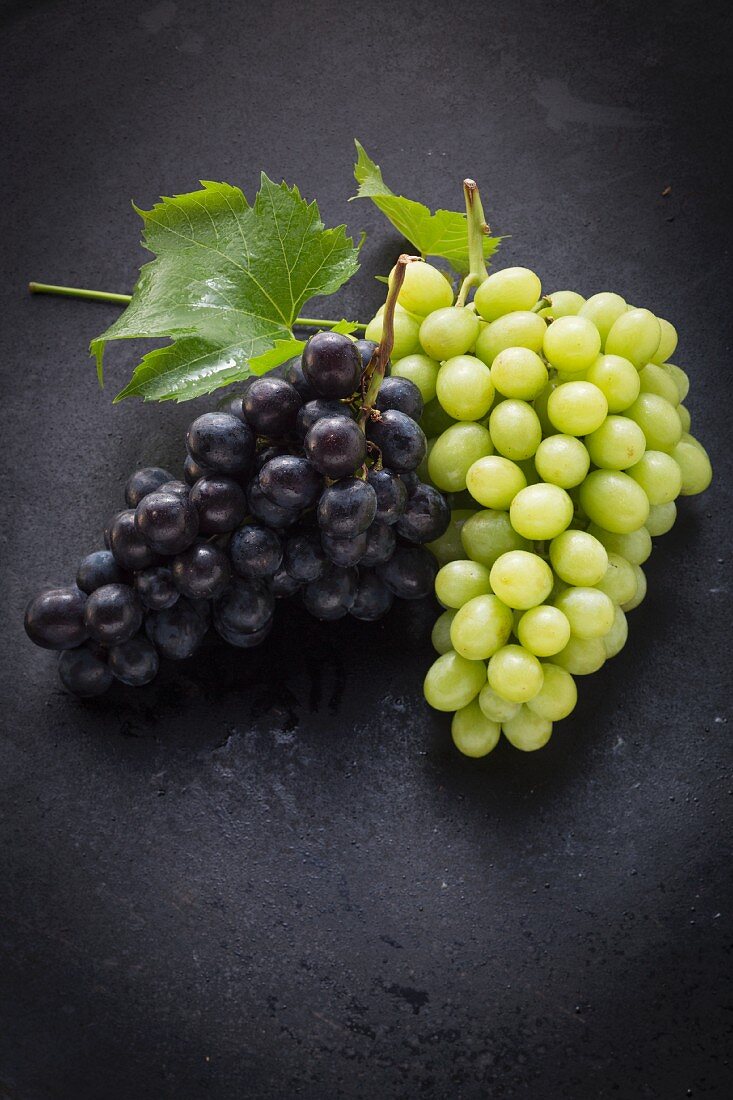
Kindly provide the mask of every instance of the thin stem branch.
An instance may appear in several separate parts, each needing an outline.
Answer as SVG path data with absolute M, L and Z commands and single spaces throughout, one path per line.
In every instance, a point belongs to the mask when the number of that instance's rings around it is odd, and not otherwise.
M 421 262 L 420 257 L 403 254 L 399 258 L 390 279 L 389 289 L 382 318 L 382 337 L 373 354 L 364 376 L 364 398 L 358 421 L 362 431 L 375 406 L 379 391 L 394 344 L 394 317 L 398 296 L 403 284 L 408 263 Z
M 456 303 L 460 307 L 465 305 L 468 293 L 471 288 L 481 284 L 488 276 L 483 250 L 483 237 L 490 233 L 490 229 L 486 221 L 477 184 L 472 179 L 465 179 L 463 185 L 467 218 L 469 265 L 469 272 L 462 283 Z

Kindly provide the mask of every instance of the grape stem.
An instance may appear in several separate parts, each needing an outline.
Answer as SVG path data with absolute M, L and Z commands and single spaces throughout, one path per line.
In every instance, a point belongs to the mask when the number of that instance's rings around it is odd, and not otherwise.
M 30 293 L 39 294 L 45 294 L 105 302 L 121 305 L 129 304 L 132 299 L 132 295 L 81 288 L 63 286 L 34 282 L 29 282 L 28 287 Z M 304 317 L 297 317 L 293 323 L 293 327 L 322 329 L 334 327 L 341 322 L 336 320 Z M 360 330 L 365 330 L 368 325 L 358 322 L 353 322 L 354 328 Z
M 490 227 L 486 221 L 477 184 L 473 179 L 464 179 L 463 186 L 466 206 L 469 262 L 469 271 L 462 283 L 455 306 L 461 307 L 465 306 L 468 293 L 471 288 L 480 284 L 489 276 L 483 255 L 483 236 L 490 235 Z

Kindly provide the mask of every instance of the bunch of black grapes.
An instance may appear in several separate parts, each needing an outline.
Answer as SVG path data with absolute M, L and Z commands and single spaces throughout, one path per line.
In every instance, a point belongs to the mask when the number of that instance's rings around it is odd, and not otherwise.
M 133 687 L 149 683 L 157 673 L 160 658 L 183 659 L 194 653 L 211 627 L 229 644 L 247 649 L 264 641 L 272 626 L 276 598 L 296 597 L 321 621 L 350 616 L 372 622 L 387 613 L 395 597 L 414 600 L 431 594 L 437 565 L 424 545 L 441 535 L 449 525 L 449 506 L 437 490 L 420 482 L 415 471 L 425 456 L 427 442 L 418 422 L 422 412 L 421 393 L 409 380 L 386 375 L 373 410 L 364 407 L 366 391 L 375 362 L 375 344 L 328 331 L 312 336 L 301 357 L 248 384 L 242 396 L 230 397 L 215 411 L 202 414 L 189 425 L 182 482 L 165 469 L 150 467 L 133 472 L 125 488 L 126 509 L 112 518 L 104 534 L 105 546 L 81 560 L 74 586 L 44 589 L 29 602 L 25 617 L 26 633 L 39 646 L 60 651 L 59 674 L 66 689 L 84 698 L 99 695 L 116 679 Z

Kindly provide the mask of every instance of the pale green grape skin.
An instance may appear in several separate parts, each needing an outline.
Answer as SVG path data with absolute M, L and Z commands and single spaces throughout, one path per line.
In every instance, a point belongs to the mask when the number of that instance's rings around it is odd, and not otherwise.
M 476 342 L 479 332 L 479 323 L 474 311 L 461 307 L 452 306 L 436 310 L 428 315 L 419 327 L 419 343 L 426 354 L 432 358 L 441 362 L 456 356 L 465 354 Z
M 502 455 L 514 461 L 531 458 L 542 440 L 542 429 L 538 418 L 532 406 L 525 402 L 513 399 L 506 399 L 494 407 L 489 419 L 489 429 L 495 449 Z
M 457 749 L 465 756 L 476 759 L 488 755 L 496 746 L 499 740 L 501 729 L 499 723 L 492 721 L 485 716 L 479 705 L 478 700 L 475 699 L 454 714 L 451 725 L 452 740 Z
M 464 549 L 469 558 L 485 566 L 490 569 L 503 554 L 516 550 L 528 550 L 530 543 L 513 530 L 508 512 L 486 509 L 477 512 L 466 521 L 461 530 L 461 538 Z
M 521 615 L 515 631 L 520 644 L 530 652 L 539 657 L 548 657 L 562 650 L 569 640 L 571 632 L 569 621 L 563 612 L 558 608 L 548 604 L 541 604 L 526 611 Z
M 661 332 L 660 342 L 656 352 L 651 358 L 652 363 L 665 364 L 674 353 L 676 349 L 678 341 L 678 335 L 673 325 L 669 322 L 662 318 L 658 318 L 660 326 Z
M 547 328 L 546 322 L 537 314 L 526 311 L 516 311 L 505 315 L 490 323 L 481 331 L 476 342 L 475 353 L 489 368 L 499 352 L 512 347 L 524 347 L 538 353 L 542 350 L 544 335 Z
M 601 337 L 594 324 L 582 316 L 567 316 L 555 320 L 548 326 L 544 335 L 543 348 L 545 356 L 557 369 L 570 374 L 578 374 L 588 369 L 600 353 L 601 347 Z
M 603 637 L 612 628 L 614 615 L 613 601 L 603 592 L 594 587 L 572 587 L 567 589 L 556 598 L 554 603 L 567 617 L 573 637 L 586 640 Z
M 501 456 L 493 455 L 478 459 L 469 469 L 466 476 L 466 486 L 471 495 L 482 507 L 501 510 L 508 509 L 516 494 L 528 485 L 526 476 L 520 467 L 508 459 Z
M 490 572 L 486 566 L 471 560 L 463 559 L 450 562 L 440 568 L 435 579 L 435 590 L 437 598 L 444 607 L 457 609 L 477 596 L 491 593 Z
M 478 695 L 485 682 L 486 668 L 484 662 L 470 661 L 452 651 L 438 657 L 428 671 L 424 683 L 424 696 L 429 705 L 440 711 L 456 711 L 467 705 Z
M 540 422 L 542 433 L 546 436 L 552 434 L 555 430 L 548 416 L 547 408 L 550 396 L 559 383 L 553 378 L 547 384 L 533 402 L 533 408 Z
M 653 506 L 650 509 L 650 513 L 646 523 L 646 528 L 652 538 L 659 537 L 669 532 L 672 528 L 676 520 L 677 512 L 676 504 L 673 501 L 663 505 Z
M 643 601 L 646 595 L 647 589 L 647 585 L 646 576 L 640 566 L 634 566 L 635 570 L 637 585 L 635 594 L 633 598 L 621 605 L 621 609 L 626 613 L 638 607 Z
M 560 579 L 570 585 L 581 587 L 590 587 L 597 584 L 604 576 L 608 567 L 608 553 L 602 543 L 590 533 L 576 530 L 568 530 L 557 536 L 550 544 L 549 554 L 552 566 Z
M 492 689 L 505 699 L 517 703 L 523 703 L 534 697 L 542 688 L 543 674 L 541 665 L 537 658 L 519 645 L 506 645 L 494 653 L 488 662 L 488 682 Z
M 490 580 L 491 588 L 501 601 L 513 609 L 527 610 L 544 602 L 550 594 L 553 584 L 552 571 L 545 561 L 537 555 L 525 550 L 514 550 L 503 554 L 495 561 L 490 571 Z
M 605 351 L 609 354 L 616 354 L 628 359 L 639 369 L 652 360 L 658 349 L 661 338 L 661 327 L 657 318 L 647 309 L 630 308 L 615 321 L 608 334 L 605 344 Z
M 614 657 L 622 650 L 626 642 L 628 635 L 628 624 L 625 613 L 620 606 L 616 606 L 615 611 L 614 623 L 610 631 L 602 639 L 606 654 L 607 659 Z
M 552 723 L 531 711 L 527 706 L 523 706 L 515 717 L 502 724 L 504 735 L 514 748 L 526 752 L 537 751 L 546 745 L 552 733 Z
M 698 449 L 709 458 L 708 453 L 700 441 L 698 440 L 687 431 L 685 430 L 682 434 L 680 442 L 683 442 L 692 445 Z
M 437 398 L 433 398 L 424 408 L 420 423 L 425 433 L 428 438 L 437 437 L 454 424 L 456 422 L 444 411 Z
M 426 355 L 419 353 L 415 353 L 392 362 L 391 375 L 406 378 L 417 386 L 426 405 L 436 397 L 436 385 L 440 364 Z
M 521 535 L 529 540 L 539 541 L 553 539 L 568 527 L 573 517 L 573 502 L 565 490 L 553 484 L 538 483 L 521 490 L 512 501 L 510 508 L 510 519 L 515 530 Z
M 680 395 L 677 383 L 663 367 L 650 362 L 639 371 L 640 385 L 640 393 L 654 393 L 662 397 L 675 407 L 679 405 Z
M 633 404 L 640 392 L 640 376 L 636 368 L 630 361 L 619 356 L 605 354 L 598 357 L 585 373 L 585 380 L 597 386 L 606 397 L 609 413 L 620 413 Z
M 617 319 L 627 311 L 627 302 L 619 295 L 612 292 L 601 292 L 589 297 L 579 312 L 581 316 L 591 321 L 597 329 L 600 335 L 602 343 L 605 343 L 611 328 Z
M 628 469 L 628 473 L 642 488 L 646 494 L 651 505 L 659 505 L 668 503 L 676 499 L 683 487 L 683 472 L 675 458 L 661 451 L 647 450 L 636 464 Z M 688 445 L 680 443 L 675 451 Z
M 552 722 L 559 721 L 569 716 L 575 708 L 577 701 L 577 688 L 571 674 L 565 669 L 551 662 L 542 662 L 542 667 L 544 679 L 542 688 L 538 694 L 525 705 L 532 712 L 544 719 Z
M 420 351 L 419 331 L 420 327 L 417 321 L 404 310 L 395 310 L 394 319 L 394 342 L 392 352 L 393 359 L 399 359 Z M 383 323 L 382 315 L 375 317 L 368 325 L 365 334 L 366 339 L 379 343 L 382 339 Z
M 648 448 L 670 452 L 679 441 L 682 433 L 682 426 L 676 408 L 658 394 L 640 393 L 639 397 L 626 411 L 626 415 L 637 422 L 644 433 Z
M 635 568 L 632 564 L 620 555 L 615 553 L 609 553 L 608 558 L 609 564 L 606 572 L 595 587 L 606 595 L 616 604 L 621 605 L 634 597 L 637 584 Z
M 479 706 L 486 717 L 491 721 L 501 723 L 514 717 L 518 712 L 521 704 L 512 702 L 497 694 L 487 682 L 481 690 L 478 697 Z
M 398 295 L 398 302 L 406 310 L 422 317 L 441 308 L 450 307 L 453 302 L 453 291 L 450 284 L 443 274 L 433 265 L 423 262 L 414 262 L 406 265 L 403 282 Z M 390 273 L 389 279 L 392 284 L 396 266 Z
M 585 298 L 576 292 L 568 290 L 555 291 L 546 296 L 552 304 L 540 311 L 540 315 L 555 318 L 577 315 L 585 303 Z
M 586 478 L 590 465 L 590 456 L 586 447 L 579 439 L 573 436 L 560 434 L 551 434 L 541 441 L 534 456 L 534 462 L 537 472 L 543 481 L 567 489 L 577 486 Z
M 607 530 L 617 533 L 630 533 L 645 525 L 649 514 L 649 501 L 640 485 L 624 472 L 605 470 L 593 470 L 579 488 L 580 503 L 590 521 Z
M 511 610 L 492 593 L 475 597 L 461 606 L 452 622 L 450 635 L 453 648 L 464 657 L 473 660 L 486 660 L 507 642 L 512 631 L 513 619 Z
M 483 319 L 490 322 L 508 313 L 531 310 L 541 296 L 541 282 L 535 273 L 524 267 L 512 267 L 492 273 L 476 290 L 474 300 L 476 308 Z
M 681 475 L 681 495 L 695 495 L 704 491 L 711 484 L 713 473 L 711 463 L 704 449 L 695 440 L 691 442 L 680 441 L 672 451 L 672 455 L 679 467 Z
M 547 409 L 549 418 L 554 427 L 561 433 L 576 436 L 588 435 L 601 425 L 606 417 L 608 410 L 606 398 L 602 391 L 591 383 L 582 381 L 564 383 L 558 386 L 549 397 Z
M 690 386 L 689 377 L 683 369 L 672 363 L 664 363 L 661 368 L 674 381 L 677 388 L 679 402 L 683 402 L 688 395 Z
M 506 397 L 529 401 L 534 400 L 548 383 L 548 372 L 541 358 L 534 352 L 527 348 L 510 347 L 503 350 L 495 357 L 490 369 L 492 382 L 497 391 Z
M 628 417 L 617 415 L 609 415 L 599 427 L 585 438 L 585 444 L 592 462 L 600 468 L 614 470 L 624 470 L 638 462 L 644 454 L 646 446 L 646 439 L 642 430 L 636 422 Z
M 599 670 L 607 660 L 602 638 L 582 639 L 572 636 L 564 649 L 554 656 L 554 663 L 563 668 L 574 676 L 591 674 Z
M 460 492 L 466 488 L 466 477 L 469 469 L 477 460 L 493 453 L 494 448 L 489 430 L 480 424 L 468 422 L 456 422 L 438 437 L 431 451 L 428 461 L 429 476 L 436 487 L 445 492 Z
M 440 655 L 450 652 L 453 648 L 450 633 L 451 624 L 457 613 L 455 609 L 446 609 L 437 619 L 432 629 L 431 636 L 431 641 L 434 648 Z
M 641 565 L 648 559 L 652 551 L 652 545 L 651 536 L 646 526 L 640 528 L 636 531 L 625 534 L 611 533 L 591 522 L 586 533 L 593 535 L 605 548 L 608 553 L 614 553 L 624 558 L 633 565 Z
M 464 525 L 474 513 L 472 509 L 453 509 L 451 513 L 450 523 L 443 535 L 427 544 L 427 548 L 431 551 L 441 566 L 455 560 L 464 559 L 465 555 L 461 537 L 462 529 Z
M 479 420 L 488 413 L 494 398 L 494 386 L 490 369 L 478 358 L 468 355 L 460 355 L 445 361 L 441 366 L 437 377 L 436 390 L 437 397 L 444 410 L 456 420 L 465 421 Z

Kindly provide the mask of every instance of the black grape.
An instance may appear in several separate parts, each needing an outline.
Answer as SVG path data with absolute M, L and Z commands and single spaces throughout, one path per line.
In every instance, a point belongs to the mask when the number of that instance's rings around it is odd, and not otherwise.
M 160 656 L 174 660 L 186 659 L 194 653 L 201 643 L 208 629 L 208 620 L 192 602 L 182 596 L 173 607 L 149 613 L 145 623 L 146 634 L 155 647 Z
M 258 646 L 264 641 L 271 631 L 273 623 L 272 616 L 260 629 L 252 631 L 238 631 L 227 626 L 223 622 L 216 620 L 215 625 L 216 631 L 227 644 L 240 648 L 252 648 Z
M 113 674 L 104 660 L 94 651 L 87 646 L 83 646 L 62 652 L 59 659 L 58 672 L 62 685 L 71 693 L 81 698 L 92 698 L 100 695 L 107 691 L 113 682 Z
M 303 405 L 298 414 L 296 425 L 296 434 L 303 440 L 315 423 L 325 417 L 338 417 L 353 419 L 352 413 L 349 406 L 338 400 L 320 397 L 309 401 Z
M 364 556 L 367 549 L 367 533 L 363 532 L 352 538 L 336 539 L 322 532 L 321 537 L 322 546 L 331 562 L 339 566 L 348 567 L 358 564 Z
M 161 485 L 158 491 L 172 493 L 184 500 L 188 500 L 190 493 L 190 486 L 182 480 L 175 479 Z
M 134 586 L 140 600 L 144 607 L 150 610 L 162 610 L 173 606 L 177 601 L 180 594 L 175 584 L 171 569 L 166 566 L 152 566 L 135 574 Z
M 284 567 L 280 567 L 272 578 L 271 585 L 271 589 L 274 596 L 278 598 L 286 598 L 294 595 L 302 588 L 302 582 L 298 581 L 287 572 Z
M 273 502 L 264 493 L 257 477 L 250 482 L 247 492 L 247 502 L 249 511 L 255 519 L 268 526 L 278 529 L 285 529 L 295 523 L 299 516 L 299 511 L 283 508 Z
M 322 494 L 318 504 L 317 515 L 319 525 L 325 533 L 334 538 L 352 538 L 366 530 L 375 517 L 377 504 L 375 490 L 366 482 L 354 477 L 343 479 L 327 487 Z
M 243 423 L 247 423 L 243 407 L 243 397 L 241 393 L 236 395 L 227 395 L 218 402 L 217 407 L 217 411 L 221 411 L 234 416 Z
M 362 372 L 362 358 L 353 341 L 343 334 L 331 332 L 319 332 L 310 338 L 303 352 L 302 363 L 305 377 L 316 393 L 326 397 L 348 397 L 357 390 Z
M 347 614 L 353 605 L 358 585 L 358 574 L 356 569 L 331 565 L 320 578 L 308 584 L 303 591 L 303 601 L 307 610 L 317 618 L 329 621 L 339 619 Z
M 426 437 L 417 423 L 404 413 L 394 409 L 389 409 L 380 415 L 379 421 L 370 419 L 367 423 L 367 438 L 379 448 L 383 465 L 400 473 L 416 469 L 425 456 L 427 448 Z
M 362 370 L 365 370 L 369 364 L 378 345 L 373 341 L 362 338 L 355 341 L 354 345 L 360 355 L 362 363 Z
M 434 579 L 438 568 L 436 560 L 428 550 L 420 546 L 398 546 L 390 560 L 377 568 L 377 574 L 387 587 L 397 596 L 403 599 L 418 599 L 428 595 L 433 591 Z
M 371 567 L 387 562 L 394 552 L 396 545 L 396 536 L 392 527 L 388 525 L 374 522 L 365 533 L 366 545 L 361 564 Z
M 110 584 L 95 590 L 87 599 L 84 611 L 84 622 L 90 637 L 95 641 L 104 645 L 115 645 L 126 641 L 140 630 L 143 619 L 143 610 L 142 605 L 135 592 L 128 584 Z
M 314 531 L 300 531 L 288 537 L 285 543 L 283 559 L 283 565 L 289 575 L 300 584 L 315 580 L 325 571 L 327 564 L 327 557 L 322 545 L 318 533 Z
M 121 569 L 110 550 L 100 550 L 92 553 L 83 558 L 79 565 L 76 578 L 77 587 L 87 594 L 106 584 L 123 582 L 127 579 L 125 572 Z
M 302 403 L 301 397 L 296 389 L 283 379 L 266 376 L 257 379 L 249 386 L 244 396 L 243 405 L 246 418 L 256 435 L 272 438 L 279 438 L 294 433 L 297 415 Z
M 323 485 L 323 478 L 309 461 L 305 458 L 293 455 L 283 455 L 271 459 L 261 469 L 258 476 L 258 481 L 263 493 L 278 506 L 290 510 L 299 511 L 311 507 L 319 498 Z
M 172 554 L 179 553 L 192 543 L 198 532 L 199 523 L 198 512 L 188 497 L 184 498 L 174 492 L 166 492 L 159 490 L 144 497 L 135 511 L 135 526 L 139 534 L 152 549 L 162 554 Z
M 201 415 L 189 426 L 187 437 L 187 446 L 189 453 L 196 462 L 213 470 L 228 474 L 240 474 L 250 470 L 255 449 L 255 438 L 249 426 L 230 413 L 218 412 L 210 412 Z
M 376 402 L 376 408 L 383 412 L 389 409 L 399 410 L 417 422 L 423 414 L 423 401 L 421 393 L 417 386 L 408 379 L 397 376 L 392 376 L 383 380 L 379 390 Z
M 58 650 L 67 650 L 81 645 L 89 635 L 84 620 L 84 611 L 87 597 L 75 586 L 48 588 L 38 593 L 28 604 L 25 611 L 24 625 L 29 638 L 37 645 L 44 648 Z
M 316 421 L 305 436 L 304 445 L 305 454 L 315 468 L 322 474 L 332 479 L 337 479 L 354 473 L 366 460 L 366 440 L 364 434 L 355 421 L 340 416 L 322 418 Z
M 397 522 L 404 509 L 407 499 L 407 490 L 403 480 L 399 475 L 386 468 L 378 469 L 372 466 L 367 475 L 367 481 L 374 488 L 377 498 L 377 504 L 376 521 L 391 525 Z
M 316 396 L 314 391 L 304 374 L 301 356 L 297 356 L 285 363 L 284 377 L 286 381 L 296 389 L 303 402 L 307 402 Z
M 352 616 L 363 621 L 374 621 L 383 617 L 390 610 L 394 598 L 392 593 L 373 570 L 360 567 L 358 585 L 355 598 L 350 610 Z
M 270 444 L 263 447 L 256 452 L 253 468 L 255 473 L 259 473 L 263 466 L 273 458 L 283 455 L 292 453 L 289 446 L 285 444 Z
M 213 599 L 225 590 L 231 579 L 231 567 L 229 559 L 223 550 L 210 543 L 198 541 L 172 559 L 171 569 L 176 586 L 181 594 L 191 599 Z
M 249 523 L 234 532 L 229 545 L 229 553 L 235 572 L 244 577 L 268 577 L 274 575 L 281 565 L 283 554 L 283 545 L 278 533 L 262 525 Z
M 247 512 L 247 504 L 245 492 L 239 484 L 231 478 L 215 474 L 202 477 L 193 485 L 190 495 L 190 501 L 197 510 L 199 519 L 199 532 L 203 534 L 214 534 L 227 532 L 235 529 L 243 520 Z
M 215 628 L 221 632 L 220 628 L 237 633 L 250 633 L 261 630 L 272 617 L 274 609 L 274 597 L 265 583 L 261 580 L 235 578 L 230 586 L 213 603 L 213 619 Z
M 199 479 L 214 474 L 213 470 L 197 462 L 191 455 L 187 454 L 184 463 L 184 480 L 189 486 L 193 486 Z
M 152 548 L 148 546 L 136 527 L 134 510 L 128 510 L 118 514 L 111 522 L 109 530 L 109 539 L 110 547 L 115 559 L 124 570 L 135 571 L 144 569 L 157 563 L 159 558 Z
M 116 679 L 129 686 L 142 686 L 152 681 L 158 672 L 159 660 L 155 647 L 146 637 L 139 635 L 109 649 L 108 660 L 109 669 Z
M 432 486 L 420 483 L 410 496 L 403 513 L 396 525 L 396 530 L 400 536 L 416 543 L 430 542 L 439 537 L 447 530 L 450 522 L 450 510 L 442 494 Z
M 129 508 L 135 508 L 144 496 L 157 489 L 163 484 L 172 480 L 174 476 L 165 469 L 158 467 L 145 467 L 134 472 L 129 478 L 125 487 L 125 500 Z

